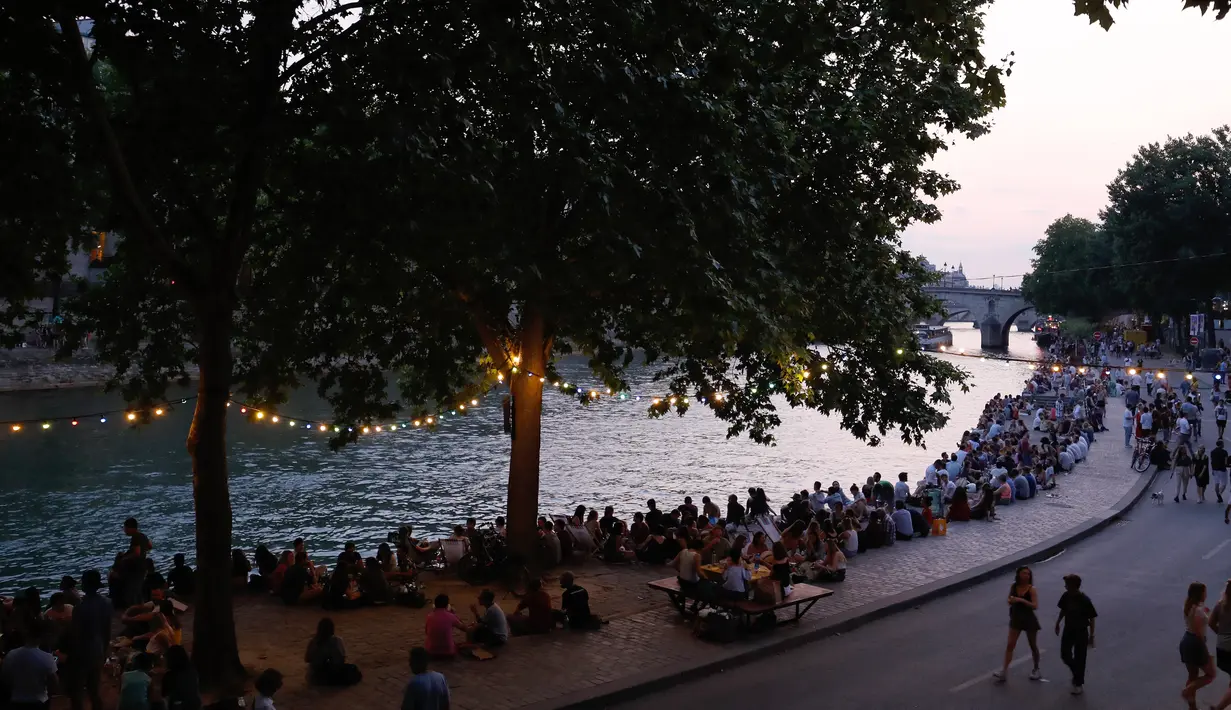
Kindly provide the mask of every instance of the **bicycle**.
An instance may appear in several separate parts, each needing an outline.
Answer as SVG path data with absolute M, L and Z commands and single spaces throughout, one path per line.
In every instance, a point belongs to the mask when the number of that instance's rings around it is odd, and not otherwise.
M 1145 472 L 1151 464 L 1150 456 L 1154 443 L 1152 439 L 1141 437 L 1137 437 L 1132 458 L 1130 462 L 1130 468 L 1138 472 Z

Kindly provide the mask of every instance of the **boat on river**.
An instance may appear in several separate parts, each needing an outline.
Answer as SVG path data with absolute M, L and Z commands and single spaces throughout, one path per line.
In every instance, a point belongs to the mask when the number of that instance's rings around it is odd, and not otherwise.
M 921 348 L 925 350 L 937 350 L 942 346 L 949 347 L 953 346 L 953 335 L 949 328 L 943 325 L 934 325 L 920 324 L 914 328 L 914 333 Z

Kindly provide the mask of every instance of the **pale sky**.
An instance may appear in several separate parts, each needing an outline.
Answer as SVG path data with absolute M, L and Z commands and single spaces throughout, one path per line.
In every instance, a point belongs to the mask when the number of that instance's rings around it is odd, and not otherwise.
M 1182 10 L 1181 0 L 1132 0 L 1129 7 L 1113 13 L 1117 21 L 1108 32 L 1073 15 L 1073 0 L 996 0 L 987 13 L 984 54 L 991 61 L 1016 51 L 1014 73 L 1006 80 L 1007 106 L 994 114 L 992 132 L 974 141 L 961 140 L 936 160 L 935 167 L 960 182 L 962 190 L 938 202 L 945 217 L 935 225 L 916 225 L 904 232 L 903 245 L 936 265 L 963 263 L 966 276 L 973 278 L 1028 272 L 1031 249 L 1051 221 L 1068 213 L 1095 220 L 1106 203 L 1106 186 L 1142 145 L 1231 123 L 1231 16 L 1220 22 L 1195 10 Z M 1020 278 L 1006 280 L 1004 285 L 1018 285 Z M 991 285 L 988 279 L 971 285 Z

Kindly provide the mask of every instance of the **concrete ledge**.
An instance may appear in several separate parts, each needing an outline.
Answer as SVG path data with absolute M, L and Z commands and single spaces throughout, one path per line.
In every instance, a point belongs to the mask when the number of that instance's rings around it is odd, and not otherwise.
M 1089 537 L 1117 520 L 1137 504 L 1150 488 L 1159 473 L 1155 472 L 1141 477 L 1119 501 L 1101 517 L 1089 520 L 1033 547 L 959 574 L 869 604 L 829 618 L 820 627 L 793 633 L 780 631 L 763 639 L 739 645 L 729 656 L 713 661 L 649 671 L 533 705 L 536 710 L 560 710 L 604 707 L 629 701 L 681 683 L 721 672 L 728 668 L 764 658 L 767 654 L 780 653 L 831 636 L 852 631 L 860 626 L 935 599 L 953 594 L 1023 565 L 1041 561 L 1058 554 L 1070 545 Z

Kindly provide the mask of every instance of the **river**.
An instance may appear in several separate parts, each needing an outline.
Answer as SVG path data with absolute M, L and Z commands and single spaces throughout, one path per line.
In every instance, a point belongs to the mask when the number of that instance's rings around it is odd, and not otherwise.
M 710 495 L 723 507 L 730 492 L 745 495 L 749 485 L 763 486 L 775 507 L 814 481 L 861 482 L 875 470 L 891 475 L 904 470 L 916 481 L 928 461 L 955 444 L 962 431 L 974 424 L 986 401 L 997 392 L 1020 393 L 1029 365 L 941 355 L 970 371 L 971 392 L 954 392 L 949 425 L 927 437 L 928 451 L 905 445 L 891 432 L 881 446 L 869 447 L 839 428 L 837 419 L 782 406 L 776 446 L 765 447 L 742 438 L 727 440 L 725 425 L 699 406 L 683 417 L 647 418 L 644 402 L 605 400 L 588 407 L 550 390 L 544 400 L 542 445 L 541 510 L 565 512 L 580 504 L 595 507 L 613 504 L 620 516 L 630 515 L 652 497 L 669 509 L 688 496 Z M 316 558 L 330 558 L 350 539 L 368 554 L 399 524 L 413 523 L 418 534 L 441 534 L 470 515 L 489 521 L 504 510 L 509 443 L 502 431 L 499 395 L 492 394 L 467 416 L 452 417 L 433 432 L 411 430 L 373 435 L 336 453 L 329 450 L 323 433 L 248 421 L 232 407 L 229 435 L 235 546 L 250 550 L 262 542 L 277 552 L 301 535 Z M 132 429 L 113 416 L 105 423 L 84 416 L 75 428 L 67 422 L 0 433 L 0 592 L 32 584 L 46 588 L 61 576 L 93 567 L 105 570 L 125 544 L 122 520 L 134 515 L 154 543 L 157 564 L 165 568 L 176 551 L 194 557 L 191 472 L 184 444 L 192 403 L 175 408 L 148 426 Z M 0 394 L 0 420 L 76 415 L 124 407 L 121 398 L 87 388 L 53 391 Z M 323 417 L 327 410 L 309 393 L 298 393 L 282 410 L 290 415 Z M 956 347 L 977 353 L 980 333 L 968 324 L 952 324 Z M 1031 359 L 1040 353 L 1028 333 L 1011 333 L 1009 354 Z M 569 359 L 558 367 L 563 378 L 581 383 L 592 382 L 582 359 Z M 634 391 L 653 392 L 647 371 L 632 376 Z

